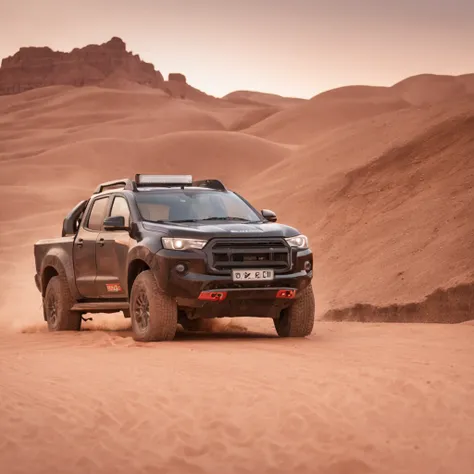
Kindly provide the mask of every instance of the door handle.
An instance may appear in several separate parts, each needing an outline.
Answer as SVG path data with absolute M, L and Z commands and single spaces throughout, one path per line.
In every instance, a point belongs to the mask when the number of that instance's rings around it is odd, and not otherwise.
M 105 244 L 105 240 L 102 238 L 98 240 L 97 243 L 100 246 L 104 246 Z
M 79 238 L 76 243 L 77 246 L 81 248 L 83 247 L 83 239 L 81 238 Z

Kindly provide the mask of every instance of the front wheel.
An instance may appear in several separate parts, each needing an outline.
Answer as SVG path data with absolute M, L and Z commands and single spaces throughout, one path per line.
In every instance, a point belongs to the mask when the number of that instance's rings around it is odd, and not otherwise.
M 148 270 L 139 274 L 133 283 L 130 300 L 130 312 L 132 323 L 133 336 L 134 340 L 146 342 L 153 341 L 168 341 L 174 338 L 177 328 L 177 304 L 172 298 L 160 291 L 152 271 Z
M 304 337 L 310 335 L 313 329 L 314 323 L 315 305 L 313 291 L 311 285 L 308 285 L 291 306 L 281 311 L 279 318 L 274 320 L 275 329 L 280 337 Z

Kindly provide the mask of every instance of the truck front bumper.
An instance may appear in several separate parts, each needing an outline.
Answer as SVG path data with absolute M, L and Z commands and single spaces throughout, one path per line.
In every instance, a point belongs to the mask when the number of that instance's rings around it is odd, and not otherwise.
M 313 258 L 310 250 L 297 251 L 290 273 L 276 273 L 272 281 L 234 282 L 231 275 L 217 275 L 209 272 L 205 252 L 184 252 L 162 249 L 156 255 L 157 262 L 155 274 L 159 285 L 163 292 L 174 297 L 181 308 L 191 309 L 194 317 L 247 316 L 258 316 L 277 317 L 280 311 L 291 304 L 298 297 L 300 292 L 310 284 L 313 274 Z M 212 293 L 224 295 L 222 299 L 211 299 Z M 308 261 L 311 266 L 308 270 Z

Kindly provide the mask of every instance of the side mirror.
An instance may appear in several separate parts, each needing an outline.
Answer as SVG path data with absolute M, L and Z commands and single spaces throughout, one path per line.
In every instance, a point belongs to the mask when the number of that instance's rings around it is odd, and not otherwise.
M 104 220 L 104 230 L 110 231 L 117 230 L 129 230 L 129 228 L 125 223 L 125 218 L 122 216 L 110 216 Z
M 65 218 L 63 222 L 62 233 L 62 238 L 68 235 L 72 235 L 76 234 L 80 224 L 81 217 L 87 206 L 88 202 L 87 200 L 83 200 L 76 205 Z
M 277 221 L 277 217 L 276 215 L 273 211 L 265 209 L 264 208 L 261 212 L 262 216 L 268 221 L 272 222 L 276 222 Z

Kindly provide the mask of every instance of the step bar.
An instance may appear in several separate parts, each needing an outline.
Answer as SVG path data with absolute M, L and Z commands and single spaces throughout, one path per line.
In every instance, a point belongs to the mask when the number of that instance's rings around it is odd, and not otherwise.
M 100 312 L 108 313 L 112 313 L 127 310 L 129 310 L 129 303 L 117 301 L 118 302 L 83 302 L 74 304 L 71 310 L 74 311 L 78 311 L 88 313 L 102 313 Z

